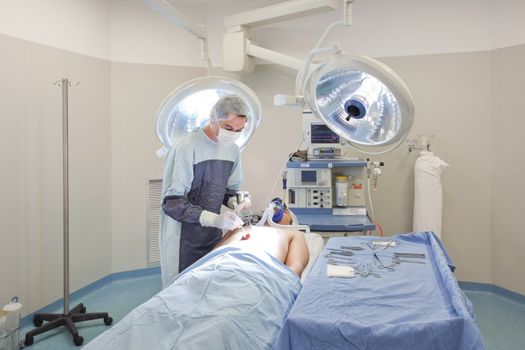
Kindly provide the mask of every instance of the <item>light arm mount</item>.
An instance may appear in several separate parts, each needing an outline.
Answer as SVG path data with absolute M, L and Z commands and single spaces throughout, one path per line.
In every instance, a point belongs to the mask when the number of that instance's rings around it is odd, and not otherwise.
M 305 61 L 290 56 L 267 49 L 254 44 L 249 37 L 249 29 L 259 26 L 330 11 L 337 9 L 337 0 L 291 0 L 257 9 L 236 14 L 225 18 L 226 33 L 223 38 L 223 69 L 227 71 L 232 71 L 248 73 L 252 72 L 255 66 L 255 58 L 258 58 L 291 68 L 295 70 L 300 71 Z
M 205 61 L 209 72 L 211 68 L 211 64 L 208 51 L 208 42 L 207 31 L 205 26 L 197 23 L 185 14 L 172 5 L 168 0 L 144 0 L 145 4 L 181 28 L 185 30 L 197 38 L 201 44 L 201 59 Z

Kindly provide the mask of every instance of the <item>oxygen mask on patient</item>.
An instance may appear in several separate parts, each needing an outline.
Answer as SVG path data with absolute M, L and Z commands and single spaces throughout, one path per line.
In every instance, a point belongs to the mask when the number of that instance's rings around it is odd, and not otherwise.
M 291 225 L 292 223 L 292 218 L 285 203 L 279 198 L 276 198 L 272 199 L 271 204 L 273 204 L 273 212 L 272 221 L 277 224 L 284 225 Z
M 264 211 L 260 220 L 256 225 L 259 226 L 267 225 L 273 227 L 284 229 L 291 230 L 305 231 L 306 233 L 310 233 L 310 228 L 306 225 L 300 225 L 296 217 L 292 211 L 288 209 L 285 203 L 279 198 L 274 198 L 267 207 Z

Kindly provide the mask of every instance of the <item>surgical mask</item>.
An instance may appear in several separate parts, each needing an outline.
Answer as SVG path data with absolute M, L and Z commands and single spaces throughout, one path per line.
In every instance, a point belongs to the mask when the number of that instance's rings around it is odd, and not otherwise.
M 218 142 L 224 144 L 231 144 L 235 143 L 237 139 L 241 136 L 241 132 L 235 132 L 227 130 L 220 128 L 217 137 Z
M 214 121 L 216 122 L 219 129 L 219 131 L 217 137 L 218 142 L 222 144 L 232 144 L 241 136 L 241 132 L 235 132 L 224 129 L 221 127 L 219 122 L 216 118 Z

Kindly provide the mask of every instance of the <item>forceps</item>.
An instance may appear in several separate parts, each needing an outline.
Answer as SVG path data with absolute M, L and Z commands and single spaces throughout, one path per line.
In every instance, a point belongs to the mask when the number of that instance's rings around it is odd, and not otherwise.
M 334 249 L 329 249 L 329 253 L 327 254 L 338 255 L 345 256 L 349 257 L 354 255 L 353 252 L 349 251 L 346 251 Z
M 328 253 L 323 256 L 330 259 L 337 259 L 345 261 L 355 261 L 351 258 L 336 256 L 330 253 Z
M 331 259 L 327 259 L 327 263 L 331 265 L 351 266 L 353 266 L 357 263 L 353 263 L 349 261 L 340 261 L 333 259 L 329 258 Z

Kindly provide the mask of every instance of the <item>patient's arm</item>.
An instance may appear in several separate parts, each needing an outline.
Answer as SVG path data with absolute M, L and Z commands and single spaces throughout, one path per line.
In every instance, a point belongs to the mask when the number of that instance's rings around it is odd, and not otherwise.
M 308 263 L 309 259 L 309 253 L 307 245 L 302 232 L 296 231 L 288 231 L 291 235 L 291 239 L 289 243 L 288 253 L 285 262 L 286 265 L 300 277 L 302 272 Z

